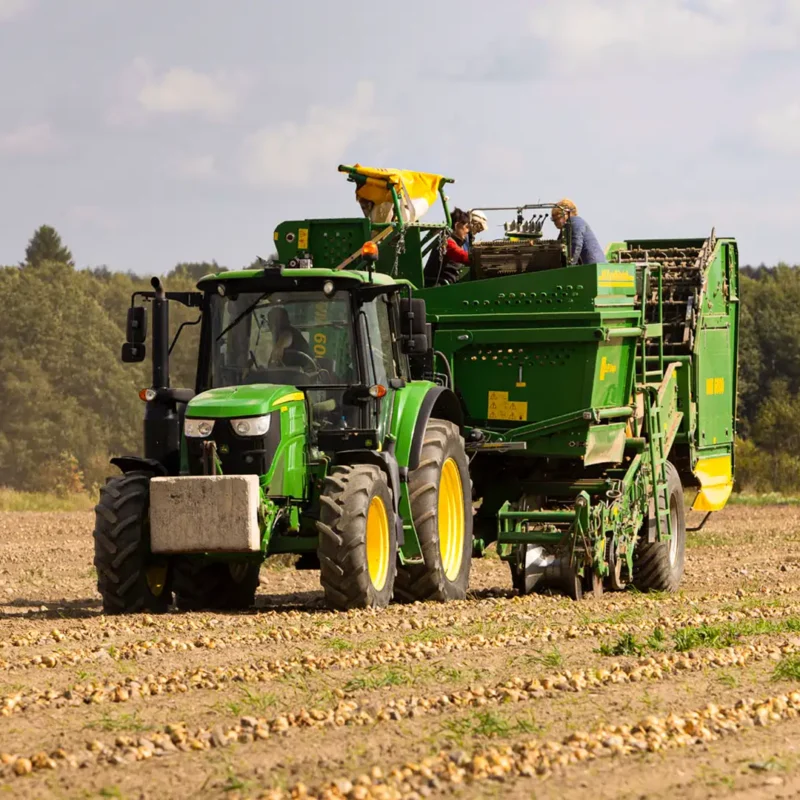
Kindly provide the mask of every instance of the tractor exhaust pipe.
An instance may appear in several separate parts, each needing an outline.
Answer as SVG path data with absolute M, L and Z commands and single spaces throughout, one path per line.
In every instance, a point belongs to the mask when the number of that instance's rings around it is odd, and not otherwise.
M 170 474 L 178 474 L 180 462 L 180 418 L 173 403 L 153 401 L 146 404 L 143 428 L 145 457 L 161 462 Z M 169 303 L 160 279 L 154 276 L 151 280 L 151 285 L 156 292 L 152 302 L 152 389 L 168 389 L 170 385 L 169 372 Z
M 169 304 L 166 298 L 163 286 L 158 277 L 152 277 L 151 285 L 155 291 L 155 296 L 152 302 L 153 327 L 152 334 L 152 385 L 154 389 L 169 388 Z

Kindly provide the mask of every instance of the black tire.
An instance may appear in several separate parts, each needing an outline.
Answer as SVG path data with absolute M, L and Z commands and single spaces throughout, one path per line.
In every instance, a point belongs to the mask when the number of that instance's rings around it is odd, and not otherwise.
M 320 498 L 319 545 L 320 578 L 327 604 L 335 610 L 385 607 L 392 601 L 397 565 L 396 517 L 393 511 L 392 497 L 385 474 L 376 466 L 368 465 L 336 466 L 326 478 L 323 492 Z M 378 526 L 370 529 L 370 548 L 373 558 L 368 559 L 368 524 Z
M 458 427 L 451 422 L 433 418 L 427 422 L 419 466 L 409 474 L 409 494 L 411 514 L 420 543 L 424 564 L 402 564 L 398 570 L 396 597 L 407 602 L 422 601 L 447 601 L 464 599 L 468 590 L 473 550 L 473 521 L 469 464 Z M 454 551 L 446 559 L 440 545 L 440 523 L 447 525 L 447 520 L 440 520 L 439 502 L 444 476 L 454 493 L 458 491 L 453 481 L 456 474 L 461 486 L 462 502 L 463 538 L 459 545 L 457 538 L 453 545 L 461 552 Z M 452 463 L 455 472 L 445 471 L 447 463 Z
M 104 614 L 122 614 L 142 612 L 164 613 L 171 603 L 169 561 L 151 556 L 149 522 L 149 483 L 151 476 L 143 472 L 133 472 L 109 480 L 100 490 L 100 499 L 95 508 L 94 550 L 94 564 L 97 571 L 97 587 L 102 598 Z
M 648 526 L 655 524 L 650 518 L 644 524 L 634 555 L 634 567 L 633 584 L 639 591 L 654 591 L 677 592 L 683 575 L 685 560 L 686 530 L 683 488 L 677 470 L 671 463 L 667 461 L 666 468 L 673 539 L 667 543 L 661 542 L 647 543 Z
M 176 606 L 184 611 L 217 610 L 244 610 L 253 607 L 259 582 L 260 565 L 244 562 L 208 562 L 198 558 L 183 557 L 175 560 L 173 582 Z

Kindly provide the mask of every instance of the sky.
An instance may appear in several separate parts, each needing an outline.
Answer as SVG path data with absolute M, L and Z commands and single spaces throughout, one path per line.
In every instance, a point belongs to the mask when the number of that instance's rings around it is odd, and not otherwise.
M 743 264 L 800 262 L 800 0 L 414 0 L 382 4 L 363 0 L 0 0 L 0 264 L 19 263 L 32 232 L 42 223 L 56 227 L 79 265 L 162 274 L 180 261 L 212 261 L 235 268 L 272 253 L 272 230 L 280 220 L 359 215 L 351 186 L 336 169 L 341 162 L 419 170 L 455 177 L 450 202 L 463 208 L 573 199 L 603 245 L 627 238 L 676 237 L 735 236 Z

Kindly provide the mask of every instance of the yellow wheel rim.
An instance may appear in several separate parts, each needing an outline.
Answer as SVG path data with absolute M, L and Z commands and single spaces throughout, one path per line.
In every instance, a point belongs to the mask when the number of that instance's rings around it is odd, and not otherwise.
M 385 505 L 380 497 L 374 496 L 371 501 L 368 510 L 366 524 L 366 553 L 369 576 L 374 588 L 379 591 L 385 586 L 389 570 L 389 559 L 390 541 L 388 517 Z
M 455 461 L 451 457 L 444 462 L 440 479 L 438 502 L 438 527 L 440 552 L 444 571 L 448 580 L 455 580 L 459 573 L 462 564 L 464 540 L 464 514 L 463 487 L 459 470 Z
M 149 566 L 146 571 L 146 580 L 151 593 L 156 597 L 160 597 L 164 590 L 167 574 L 167 566 Z

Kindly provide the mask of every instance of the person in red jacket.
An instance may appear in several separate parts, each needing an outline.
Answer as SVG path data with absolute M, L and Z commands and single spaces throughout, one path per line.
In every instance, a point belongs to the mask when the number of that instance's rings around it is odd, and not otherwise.
M 452 224 L 452 235 L 447 239 L 445 255 L 442 260 L 438 243 L 433 248 L 424 269 L 425 286 L 430 287 L 449 284 L 457 281 L 461 272 L 460 267 L 470 264 L 469 248 L 470 218 L 468 213 L 456 207 L 451 216 Z

